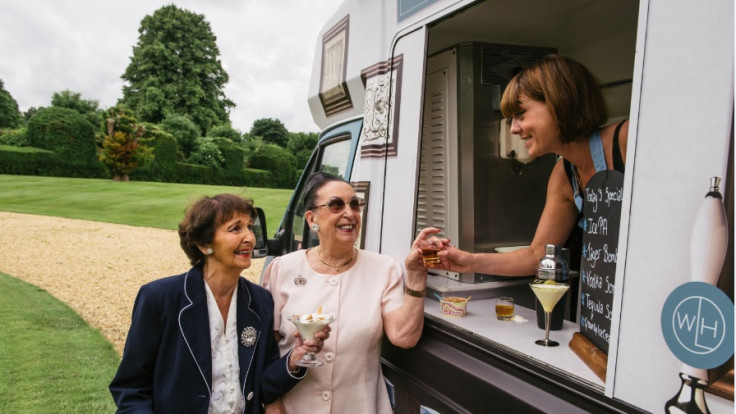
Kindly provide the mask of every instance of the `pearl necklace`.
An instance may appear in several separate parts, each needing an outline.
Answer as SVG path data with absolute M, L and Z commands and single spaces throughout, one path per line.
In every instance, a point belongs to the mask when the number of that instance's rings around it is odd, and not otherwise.
M 346 266 L 352 262 L 355 257 L 357 248 L 353 247 L 353 253 L 350 259 L 341 265 L 334 265 L 327 262 L 323 259 L 320 253 L 320 246 L 316 247 L 316 252 L 320 261 L 324 264 L 330 267 L 335 269 L 338 273 L 341 268 L 342 268 Z

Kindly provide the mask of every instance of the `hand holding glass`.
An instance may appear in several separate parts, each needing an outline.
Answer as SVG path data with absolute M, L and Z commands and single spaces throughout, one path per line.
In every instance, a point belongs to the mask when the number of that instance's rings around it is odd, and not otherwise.
M 423 262 L 425 266 L 441 264 L 441 260 L 436 254 L 441 250 L 438 240 L 426 239 L 418 242 L 419 247 L 422 251 L 423 257 Z
M 534 341 L 538 345 L 552 347 L 560 345 L 558 343 L 549 339 L 550 315 L 558 301 L 563 297 L 569 288 L 569 284 L 550 280 L 543 280 L 537 279 L 530 283 L 530 286 L 539 301 L 542 305 L 545 312 L 545 339 Z
M 333 322 L 335 318 L 333 314 L 324 314 L 318 313 L 316 314 L 305 314 L 289 316 L 287 319 L 295 325 L 303 341 L 304 340 L 310 340 L 314 339 L 316 334 L 329 324 Z M 317 367 L 323 365 L 324 363 L 316 357 L 313 352 L 307 352 L 300 360 L 296 362 L 296 366 L 307 367 Z

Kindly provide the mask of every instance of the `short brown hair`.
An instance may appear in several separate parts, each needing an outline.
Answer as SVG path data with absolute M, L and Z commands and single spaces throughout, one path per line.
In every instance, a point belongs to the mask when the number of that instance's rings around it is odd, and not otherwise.
M 256 211 L 252 201 L 232 194 L 219 194 L 211 197 L 205 196 L 200 198 L 190 206 L 179 226 L 178 232 L 180 239 L 180 245 L 190 260 L 191 265 L 200 267 L 204 265 L 204 254 L 200 251 L 198 246 L 210 244 L 213 240 L 217 226 L 229 220 L 237 213 L 247 214 L 254 220 L 256 216 Z
M 597 81 L 586 67 L 574 60 L 557 54 L 551 54 L 523 69 L 512 78 L 505 90 L 501 102 L 501 110 L 504 117 L 509 118 L 520 111 L 519 104 L 519 95 L 523 94 L 534 100 L 545 103 L 551 114 L 558 124 L 562 141 L 566 143 L 574 140 L 581 135 L 587 135 L 604 124 L 607 118 L 607 111 L 604 99 Z

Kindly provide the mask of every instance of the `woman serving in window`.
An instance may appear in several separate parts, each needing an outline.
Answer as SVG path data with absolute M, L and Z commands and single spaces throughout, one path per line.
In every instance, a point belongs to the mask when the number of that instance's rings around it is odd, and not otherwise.
M 474 272 L 498 275 L 525 276 L 534 274 L 540 258 L 544 256 L 546 244 L 567 245 L 571 251 L 571 264 L 579 264 L 583 234 L 578 225 L 583 216 L 583 189 L 596 172 L 611 169 L 623 172 L 628 134 L 628 121 L 602 127 L 607 118 L 605 103 L 598 84 L 586 67 L 570 58 L 552 54 L 519 72 L 510 82 L 504 92 L 501 103 L 502 114 L 511 122 L 511 133 L 520 136 L 531 157 L 538 157 L 550 153 L 557 154 L 559 158 L 549 178 L 545 205 L 533 239 L 529 247 L 507 253 L 470 253 L 451 246 L 437 254 L 444 260 L 436 267 L 457 272 Z

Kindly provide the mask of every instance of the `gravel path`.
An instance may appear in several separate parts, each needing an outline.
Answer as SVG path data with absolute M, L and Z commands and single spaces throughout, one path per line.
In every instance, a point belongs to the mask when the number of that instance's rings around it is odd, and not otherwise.
M 114 346 L 121 356 L 129 326 L 133 302 L 140 286 L 152 280 L 166 276 L 181 273 L 189 269 L 188 259 L 180 247 L 176 231 L 61 218 L 23 214 L 0 212 L 0 271 L 39 287 L 45 290 L 74 309 L 90 325 L 99 330 Z M 255 259 L 252 266 L 244 272 L 243 276 L 258 283 L 264 259 Z

